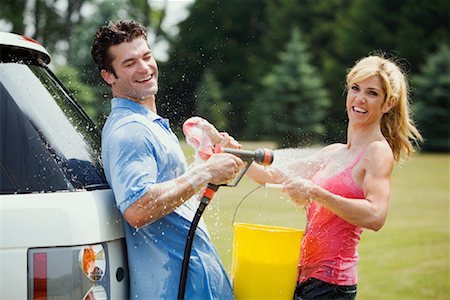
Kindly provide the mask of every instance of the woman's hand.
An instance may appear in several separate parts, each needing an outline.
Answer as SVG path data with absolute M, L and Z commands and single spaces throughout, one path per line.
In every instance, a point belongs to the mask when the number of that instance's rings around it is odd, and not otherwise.
M 230 148 L 240 149 L 242 146 L 231 136 L 225 132 L 219 132 L 215 127 L 215 126 L 210 123 L 205 119 L 198 117 L 194 117 L 189 120 L 195 123 L 198 128 L 205 134 L 207 135 L 209 139 L 212 143 L 214 145 L 218 144 L 223 147 Z
M 297 177 L 289 182 L 284 184 L 285 186 L 282 191 L 288 194 L 291 199 L 296 203 L 303 206 L 307 206 L 315 197 L 318 186 L 308 180 L 301 177 Z
M 234 138 L 227 133 L 225 132 L 220 132 L 219 134 L 221 137 L 221 139 L 219 143 L 218 144 L 223 147 L 227 148 L 240 149 L 242 148 L 242 145 L 237 142 Z

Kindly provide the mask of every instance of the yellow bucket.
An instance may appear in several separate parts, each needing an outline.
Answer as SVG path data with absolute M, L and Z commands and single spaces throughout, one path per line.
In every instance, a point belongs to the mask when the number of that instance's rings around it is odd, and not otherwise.
M 297 269 L 300 252 L 300 246 L 304 231 L 291 228 L 239 223 L 234 224 L 234 231 L 232 265 L 232 281 L 236 300 L 269 299 L 277 300 L 286 299 L 292 300 L 296 284 Z

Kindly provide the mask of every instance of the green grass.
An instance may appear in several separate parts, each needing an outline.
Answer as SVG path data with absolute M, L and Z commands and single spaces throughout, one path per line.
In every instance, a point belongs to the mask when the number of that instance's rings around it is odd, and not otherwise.
M 359 245 L 360 262 L 358 269 L 359 278 L 358 289 L 358 299 L 396 299 L 420 300 L 425 299 L 449 299 L 449 272 L 449 167 L 450 155 L 416 154 L 404 164 L 395 168 L 392 178 L 392 201 L 387 222 L 379 232 L 365 230 Z M 278 190 L 268 190 L 261 188 L 250 194 L 236 212 L 239 203 L 257 185 L 245 177 L 236 188 L 221 187 L 204 214 L 210 233 L 226 269 L 230 273 L 233 241 L 232 220 L 235 212 L 237 222 L 256 223 L 291 227 L 303 229 L 306 221 L 304 210 L 294 204 Z M 245 149 L 254 149 L 262 145 L 270 147 L 270 143 L 245 144 Z M 192 157 L 192 150 L 185 148 L 187 155 Z

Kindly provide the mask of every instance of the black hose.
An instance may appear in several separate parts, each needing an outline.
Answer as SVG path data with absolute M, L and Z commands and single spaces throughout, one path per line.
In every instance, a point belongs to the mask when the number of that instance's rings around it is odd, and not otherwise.
M 211 184 L 207 184 L 207 189 L 204 194 L 200 202 L 194 217 L 191 223 L 186 242 L 181 272 L 180 277 L 180 283 L 178 293 L 178 300 L 184 300 L 185 291 L 187 279 L 190 257 L 193 242 L 198 224 L 204 211 L 206 207 L 209 203 L 214 193 L 218 188 L 219 186 Z

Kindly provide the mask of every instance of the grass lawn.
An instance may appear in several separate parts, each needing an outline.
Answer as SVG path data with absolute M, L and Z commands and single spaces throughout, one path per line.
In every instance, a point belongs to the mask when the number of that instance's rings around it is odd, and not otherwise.
M 359 246 L 360 261 L 358 272 L 359 276 L 358 299 L 410 299 L 449 299 L 450 279 L 449 274 L 449 173 L 450 155 L 416 154 L 402 166 L 396 166 L 392 178 L 392 201 L 386 225 L 378 232 L 364 231 Z M 303 208 L 295 206 L 290 200 L 277 190 L 268 190 L 262 187 L 249 195 L 236 211 L 239 202 L 258 185 L 244 177 L 236 188 L 221 187 L 204 214 L 211 235 L 227 271 L 231 271 L 232 245 L 233 241 L 232 224 L 233 216 L 236 212 L 235 222 L 253 223 L 291 227 L 304 229 L 306 219 Z M 270 147 L 270 143 L 245 144 L 245 149 L 254 149 L 262 145 Z M 192 157 L 192 151 L 188 148 L 184 147 L 188 157 Z

